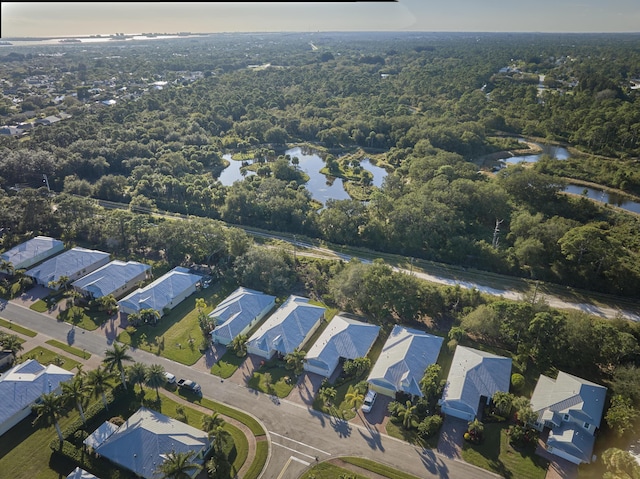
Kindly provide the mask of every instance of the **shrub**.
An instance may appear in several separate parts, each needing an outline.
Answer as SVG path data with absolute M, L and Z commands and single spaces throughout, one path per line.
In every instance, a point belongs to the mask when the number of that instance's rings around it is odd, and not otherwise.
M 424 439 L 431 437 L 437 434 L 443 422 L 442 416 L 437 415 L 433 415 L 425 418 L 418 426 L 418 432 L 420 436 Z
M 525 379 L 523 375 L 518 373 L 514 373 L 511 377 L 511 384 L 515 391 L 519 391 L 523 388 L 525 383 Z

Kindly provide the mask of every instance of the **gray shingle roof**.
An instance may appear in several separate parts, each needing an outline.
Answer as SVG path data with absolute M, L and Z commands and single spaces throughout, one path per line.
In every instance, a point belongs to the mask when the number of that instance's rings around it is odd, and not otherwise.
M 325 308 L 308 303 L 310 299 L 292 295 L 282 304 L 248 340 L 247 346 L 257 348 L 266 353 L 275 350 L 284 355 L 289 354 L 299 347 L 309 333 L 324 316 Z
M 96 452 L 102 456 L 146 479 L 160 479 L 162 475 L 155 473 L 156 469 L 164 460 L 164 456 L 172 452 L 188 452 L 193 451 L 197 454 L 204 454 L 210 447 L 207 433 L 155 411 L 142 407 L 115 432 L 96 448 Z
M 418 330 L 395 325 L 387 340 L 378 359 L 374 365 L 368 378 L 368 382 L 387 388 L 395 389 L 396 393 L 400 390 L 413 395 L 422 396 L 419 386 L 419 382 L 422 378 L 427 367 L 436 362 L 444 339 Z
M 230 342 L 239 334 L 267 307 L 274 304 L 276 297 L 261 292 L 242 287 L 240 287 L 223 300 L 209 315 L 210 318 L 216 318 L 217 322 L 216 328 L 212 335 L 225 339 Z
M 106 296 L 118 290 L 124 286 L 130 281 L 149 270 L 152 266 L 133 261 L 124 262 L 119 260 L 115 260 L 72 283 L 73 287 L 83 290 L 91 294 L 95 298 Z
M 336 315 L 309 350 L 306 356 L 307 362 L 316 367 L 325 369 L 329 377 L 339 363 L 340 358 L 350 359 L 352 360 L 361 357 L 365 357 L 379 334 L 380 326 L 369 324 L 342 316 Z

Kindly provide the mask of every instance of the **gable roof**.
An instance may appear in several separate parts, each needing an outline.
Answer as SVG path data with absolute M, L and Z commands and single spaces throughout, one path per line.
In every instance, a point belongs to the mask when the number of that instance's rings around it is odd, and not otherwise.
M 289 354 L 299 347 L 309 333 L 324 316 L 325 308 L 309 304 L 310 299 L 292 295 L 286 300 L 248 340 L 247 345 L 265 352 L 275 350 L 284 355 Z
M 441 404 L 459 410 L 472 413 L 477 416 L 479 403 L 481 395 L 490 399 L 496 391 L 509 392 L 512 361 L 511 359 L 475 349 L 458 345 L 454 354 L 453 360 L 443 393 Z
M 68 475 L 66 479 L 100 479 L 94 475 L 86 471 L 78 466 Z
M 329 375 L 334 371 L 339 362 L 340 358 L 353 359 L 366 356 L 377 337 L 380 329 L 377 325 L 369 324 L 339 315 L 336 315 L 309 350 L 305 359 L 310 365 L 325 369 Z
M 0 425 L 22 409 L 33 404 L 40 396 L 56 391 L 60 384 L 73 378 L 74 374 L 55 365 L 43 366 L 34 359 L 30 359 L 8 370 L 0 378 L 0 421 Z
M 108 261 L 110 254 L 105 252 L 77 247 L 75 247 L 54 257 L 27 271 L 25 275 L 35 278 L 39 282 L 45 285 L 52 281 L 57 281 L 62 276 L 71 277 L 85 269 L 103 261 Z
M 145 287 L 136 290 L 118 302 L 119 305 L 124 306 L 137 311 L 144 309 L 153 309 L 161 313 L 166 306 L 171 303 L 172 300 L 192 287 L 202 279 L 202 276 L 191 274 L 187 268 L 181 267 L 176 267 Z
M 563 423 L 562 425 L 550 431 L 547 441 L 547 447 L 561 450 L 587 463 L 591 462 L 592 453 L 595 442 L 595 436 L 591 434 L 574 423 Z
M 555 380 L 543 375 L 540 375 L 531 399 L 532 409 L 538 413 L 539 420 L 547 410 L 561 415 L 567 414 L 576 420 L 588 423 L 600 427 L 601 420 L 604 407 L 607 388 L 594 383 L 560 371 Z
M 157 467 L 163 462 L 165 456 L 173 451 L 178 452 L 188 452 L 193 451 L 197 454 L 204 453 L 210 448 L 210 444 L 207 433 L 155 411 L 142 407 L 102 443 L 95 448 L 96 452 L 100 455 L 146 479 L 158 479 L 163 476 L 155 472 Z
M 63 242 L 50 237 L 41 236 L 37 236 L 14 247 L 0 255 L 1 259 L 12 263 L 15 269 L 19 269 L 20 265 L 42 255 L 47 255 L 42 258 L 47 257 L 64 248 Z
M 83 290 L 91 294 L 95 298 L 106 296 L 118 290 L 124 286 L 129 282 L 149 270 L 152 266 L 133 261 L 124 262 L 119 260 L 115 260 L 101 267 L 76 281 L 72 283 L 73 287 Z
M 436 362 L 443 342 L 443 337 L 431 335 L 422 331 L 395 325 L 388 338 L 377 361 L 374 365 L 368 378 L 368 382 L 383 387 L 405 392 L 412 395 L 422 396 L 419 384 L 427 367 Z
M 217 324 L 215 330 L 211 333 L 218 337 L 231 341 L 239 334 L 266 308 L 274 304 L 276 297 L 257 291 L 243 287 L 239 287 L 219 304 L 208 316 L 217 319 Z

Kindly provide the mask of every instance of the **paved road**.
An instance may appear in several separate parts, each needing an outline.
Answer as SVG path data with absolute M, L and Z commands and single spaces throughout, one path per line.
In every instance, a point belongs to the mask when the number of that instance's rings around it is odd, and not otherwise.
M 274 402 L 268 395 L 262 394 L 231 381 L 225 381 L 212 375 L 141 350 L 131 350 L 132 359 L 148 364 L 160 364 L 177 376 L 190 378 L 200 383 L 204 396 L 250 413 L 260 421 L 268 432 L 271 446 L 270 457 L 262 479 L 295 479 L 315 462 L 347 455 L 366 457 L 423 478 L 467 479 L 471 477 L 479 479 L 500 477 L 489 472 L 455 459 L 448 458 L 430 450 L 424 450 L 382 434 L 379 425 L 359 424 L 336 420 L 297 402 L 285 400 Z M 28 328 L 39 332 L 37 337 L 42 341 L 51 338 L 66 342 L 72 326 L 17 304 L 5 301 L 0 303 L 0 316 Z M 94 361 L 102 356 L 111 344 L 102 328 L 92 332 L 76 329 L 74 346 L 92 353 Z

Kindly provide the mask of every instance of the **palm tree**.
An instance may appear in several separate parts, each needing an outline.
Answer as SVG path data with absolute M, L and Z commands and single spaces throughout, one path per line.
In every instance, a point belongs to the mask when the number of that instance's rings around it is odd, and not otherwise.
M 363 402 L 365 397 L 363 393 L 359 389 L 351 387 L 349 392 L 345 395 L 345 399 L 350 407 L 356 410 L 361 406 Z
M 13 263 L 4 259 L 0 259 L 0 271 L 5 271 L 9 277 L 13 276 L 15 269 Z
M 95 301 L 99 304 L 101 310 L 107 312 L 110 316 L 113 311 L 117 308 L 118 304 L 116 299 L 111 293 L 110 295 L 102 296 Z
M 248 340 L 248 336 L 246 334 L 242 334 L 237 336 L 232 340 L 231 347 L 236 353 L 237 357 L 242 357 L 246 356 L 247 352 L 247 348 L 246 344 Z
M 203 416 L 202 421 L 202 430 L 206 432 L 211 436 L 213 432 L 219 427 L 224 426 L 225 422 L 223 418 L 219 414 L 218 412 L 214 412 L 208 416 Z
M 87 385 L 91 388 L 93 396 L 102 398 L 104 406 L 108 411 L 108 406 L 106 396 L 106 392 L 110 387 L 109 382 L 115 375 L 107 369 L 97 366 L 99 367 L 89 372 L 87 376 Z
M 412 427 L 416 427 L 418 422 L 417 421 L 418 418 L 416 413 L 417 405 L 412 405 L 411 401 L 406 401 L 405 405 L 400 404 L 397 408 L 397 415 L 402 421 L 403 427 L 407 430 Z
M 164 479 L 191 479 L 195 472 L 202 470 L 203 466 L 196 463 L 192 460 L 196 452 L 193 451 L 177 452 L 173 451 L 168 454 L 163 462 L 157 467 L 156 471 Z
M 15 358 L 18 352 L 24 349 L 21 341 L 19 337 L 13 334 L 3 334 L 0 338 L 0 344 L 4 350 L 10 350 L 13 354 Z
M 492 399 L 493 404 L 497 411 L 501 416 L 508 416 L 511 410 L 513 402 L 513 395 L 507 392 L 501 391 L 496 391 L 493 396 Z
M 77 375 L 70 381 L 62 383 L 62 394 L 63 402 L 74 403 L 79 412 L 81 419 L 86 426 L 86 419 L 84 413 L 83 406 L 90 388 L 85 384 L 82 377 Z
M 468 425 L 468 432 L 473 436 L 478 437 L 478 438 L 482 436 L 484 429 L 484 424 L 481 422 L 476 418 L 474 420 L 469 422 Z
M 147 386 L 156 389 L 157 399 L 158 401 L 160 399 L 159 394 L 159 387 L 163 386 L 166 382 L 165 370 L 163 366 L 158 364 L 153 364 L 147 368 L 147 373 L 145 382 Z
M 14 271 L 15 282 L 11 285 L 9 293 L 12 300 L 19 293 L 24 290 L 33 283 L 33 279 L 26 275 L 26 269 L 19 269 Z
M 126 379 L 123 361 L 132 361 L 133 359 L 128 353 L 127 355 L 128 346 L 126 345 L 121 346 L 114 342 L 111 350 L 106 350 L 105 354 L 105 358 L 103 361 L 109 371 L 116 369 L 120 372 L 121 381 L 126 391 Z
M 326 386 L 322 388 L 321 388 L 319 392 L 319 396 L 323 402 L 324 406 L 328 406 L 332 400 L 336 397 L 337 391 L 334 387 Z
M 148 367 L 144 363 L 136 362 L 127 368 L 129 380 L 131 382 L 134 384 L 139 384 L 141 393 L 143 391 L 143 385 L 146 380 Z
M 48 393 L 42 395 L 39 402 L 33 406 L 33 410 L 37 415 L 36 419 L 33 422 L 34 425 L 40 422 L 42 422 L 48 425 L 52 424 L 54 425 L 60 441 L 62 443 L 64 439 L 58 422 L 58 418 L 64 410 L 62 397 L 54 393 Z
M 213 448 L 216 453 L 219 457 L 223 454 L 223 450 L 226 440 L 230 437 L 230 433 L 221 425 L 215 428 L 214 430 L 209 433 L 209 438 L 213 437 Z
M 293 371 L 296 376 L 300 375 L 304 369 L 304 359 L 306 355 L 306 351 L 295 348 L 293 352 L 288 354 L 285 356 L 286 368 Z

